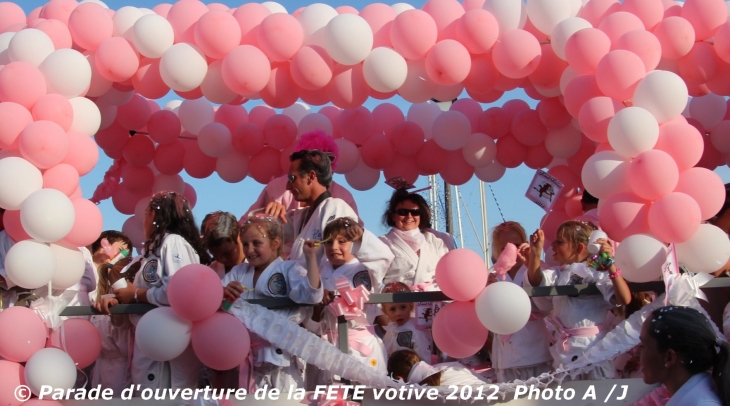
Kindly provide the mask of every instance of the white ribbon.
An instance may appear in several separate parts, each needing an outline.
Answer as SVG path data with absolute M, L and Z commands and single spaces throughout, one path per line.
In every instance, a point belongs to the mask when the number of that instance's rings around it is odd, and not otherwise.
M 73 290 L 65 290 L 60 296 L 47 295 L 32 302 L 29 307 L 30 309 L 35 311 L 44 321 L 48 328 L 55 330 L 61 326 L 63 319 L 60 314 L 76 296 L 79 291 Z

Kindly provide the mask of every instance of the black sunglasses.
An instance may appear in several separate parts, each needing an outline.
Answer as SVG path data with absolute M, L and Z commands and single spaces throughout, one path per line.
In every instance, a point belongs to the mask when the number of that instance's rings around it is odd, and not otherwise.
M 418 217 L 422 214 L 421 213 L 420 209 L 409 209 L 402 208 L 395 210 L 395 213 L 400 216 L 407 217 L 409 213 L 412 217 Z

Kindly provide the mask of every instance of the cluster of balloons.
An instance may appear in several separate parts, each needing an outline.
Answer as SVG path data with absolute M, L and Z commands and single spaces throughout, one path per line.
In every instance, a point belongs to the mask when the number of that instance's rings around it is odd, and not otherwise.
M 88 320 L 76 318 L 66 319 L 57 330 L 49 330 L 44 322 L 36 312 L 27 308 L 15 306 L 0 312 L 0 330 L 14 332 L 0 336 L 0 374 L 3 378 L 0 384 L 0 403 L 9 406 L 17 406 L 25 403 L 17 398 L 19 394 L 15 389 L 20 385 L 27 385 L 33 394 L 39 395 L 42 386 L 47 385 L 53 388 L 66 389 L 73 388 L 76 382 L 77 371 L 93 364 L 101 352 L 101 337 L 97 329 Z
M 488 273 L 484 260 L 478 253 L 465 249 L 455 249 L 443 256 L 436 265 L 436 282 L 443 293 L 455 301 L 444 305 L 435 316 L 432 327 L 433 340 L 440 349 L 455 358 L 466 358 L 480 351 L 487 340 L 489 331 L 499 334 L 512 334 L 522 329 L 529 320 L 531 309 L 530 299 L 522 288 L 510 282 L 498 282 L 487 285 Z
M 146 357 L 159 361 L 168 361 L 178 357 L 191 345 L 198 359 L 205 365 L 216 370 L 229 370 L 242 364 L 250 352 L 250 339 L 248 331 L 241 321 L 231 314 L 217 311 L 221 305 L 223 298 L 223 287 L 217 274 L 205 265 L 194 264 L 185 266 L 176 272 L 169 281 L 168 296 L 170 307 L 158 307 L 145 314 L 138 322 L 135 332 L 135 342 Z

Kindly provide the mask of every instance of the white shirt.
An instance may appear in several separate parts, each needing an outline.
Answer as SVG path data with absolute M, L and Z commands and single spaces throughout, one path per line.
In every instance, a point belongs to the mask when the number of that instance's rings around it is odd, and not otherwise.
M 413 285 L 435 281 L 435 271 L 436 265 L 440 258 L 448 252 L 442 240 L 436 237 L 429 232 L 424 232 L 425 242 L 421 246 L 418 254 L 411 249 L 392 229 L 388 234 L 379 238 L 391 249 L 394 255 L 394 259 L 384 278 L 384 284 L 396 281 L 403 282 L 409 285 Z M 435 287 L 431 290 L 437 290 Z
M 723 406 L 723 405 L 713 387 L 712 379 L 710 374 L 704 372 L 693 375 L 669 400 L 666 406 Z
M 417 329 L 416 325 L 413 319 L 409 319 L 403 326 L 398 326 L 397 323 L 391 323 L 385 327 L 386 333 L 382 339 L 389 357 L 394 352 L 400 350 L 410 350 L 416 352 L 422 360 L 427 363 L 431 363 L 431 338 L 422 330 Z

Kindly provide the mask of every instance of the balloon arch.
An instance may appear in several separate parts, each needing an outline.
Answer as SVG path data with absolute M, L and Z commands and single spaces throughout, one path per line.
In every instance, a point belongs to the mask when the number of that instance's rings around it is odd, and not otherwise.
M 730 154 L 730 122 L 725 96 L 730 95 L 730 29 L 727 6 L 723 0 L 688 0 L 682 5 L 666 0 L 508 0 L 428 0 L 420 10 L 406 4 L 371 4 L 361 9 L 314 4 L 289 14 L 276 2 L 248 3 L 236 8 L 187 0 L 146 9 L 126 6 L 114 12 L 98 0 L 54 0 L 26 15 L 16 3 L 0 2 L 0 206 L 8 210 L 3 219 L 10 236 L 26 245 L 24 258 L 32 258 L 40 276 L 22 283 L 33 289 L 53 278 L 54 287 L 65 287 L 75 278 L 56 271 L 54 259 L 96 239 L 102 229 L 101 213 L 91 201 L 82 198 L 78 180 L 97 164 L 97 145 L 116 162 L 95 199 L 111 196 L 118 211 L 139 217 L 152 191 L 171 189 L 195 196 L 179 175 L 182 170 L 198 179 L 216 173 L 228 183 L 250 176 L 262 184 L 285 173 L 294 140 L 302 133 L 318 128 L 335 137 L 341 158 L 337 171 L 358 191 L 373 187 L 381 172 L 413 181 L 420 175 L 439 174 L 451 184 L 463 184 L 474 176 L 491 183 L 522 162 L 533 169 L 546 167 L 567 186 L 545 224 L 554 226 L 578 213 L 575 187 L 584 187 L 601 200 L 601 223 L 611 238 L 625 242 L 617 254 L 622 268 L 636 280 L 655 279 L 668 242 L 677 244 L 681 260 L 697 271 L 709 271 L 716 252 L 730 249 L 715 240 L 728 240 L 718 228 L 700 224 L 717 213 L 726 198 L 721 178 L 712 171 Z M 519 99 L 483 111 L 480 103 L 496 102 L 505 91 L 520 88 L 539 102 L 535 110 Z M 412 104 L 405 116 L 397 106 L 385 102 L 371 111 L 361 106 L 369 97 L 386 100 L 397 94 Z M 171 89 L 185 100 L 161 108 L 155 102 Z M 471 98 L 459 99 L 444 113 L 429 99 L 452 100 L 465 90 Z M 132 216 L 124 230 L 138 236 L 142 225 Z M 241 105 L 251 98 L 268 104 L 247 110 Z M 299 99 L 312 106 L 332 103 L 313 114 Z

